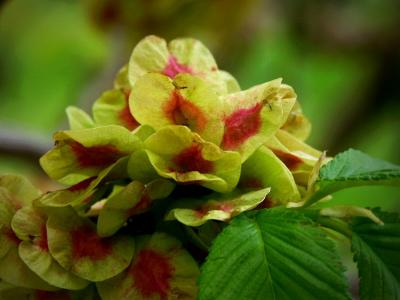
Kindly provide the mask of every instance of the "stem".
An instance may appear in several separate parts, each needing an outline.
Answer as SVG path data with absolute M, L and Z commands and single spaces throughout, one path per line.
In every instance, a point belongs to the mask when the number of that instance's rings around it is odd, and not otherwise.
M 352 235 L 352 232 L 348 224 L 344 221 L 338 218 L 326 217 L 318 217 L 317 222 L 323 226 L 331 229 L 342 234 L 350 239 L 351 239 Z

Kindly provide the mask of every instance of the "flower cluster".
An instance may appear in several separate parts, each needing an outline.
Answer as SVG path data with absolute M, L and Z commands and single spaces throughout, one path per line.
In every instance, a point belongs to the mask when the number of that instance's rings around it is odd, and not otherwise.
M 206 252 L 213 238 L 230 219 L 244 211 L 281 205 L 299 205 L 312 190 L 315 175 L 324 159 L 323 154 L 304 143 L 310 131 L 310 124 L 303 115 L 294 90 L 278 78 L 243 91 L 231 74 L 220 70 L 208 49 L 201 42 L 191 39 L 177 39 L 168 43 L 152 35 L 142 40 L 134 49 L 129 63 L 120 70 L 114 82 L 114 88 L 103 93 L 94 103 L 91 116 L 74 106 L 66 109 L 71 129 L 54 134 L 55 146 L 40 159 L 41 166 L 50 177 L 68 187 L 42 195 L 24 178 L 10 175 L 0 177 L 0 276 L 6 297 L 18 299 L 29 296 L 35 299 L 95 299 L 100 295 L 101 299 L 195 299 L 197 292 L 196 284 L 202 252 Z

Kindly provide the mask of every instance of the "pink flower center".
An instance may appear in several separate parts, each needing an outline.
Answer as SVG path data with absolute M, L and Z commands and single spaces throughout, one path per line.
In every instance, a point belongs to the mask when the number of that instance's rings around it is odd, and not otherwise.
M 167 76 L 171 78 L 174 78 L 177 74 L 181 73 L 185 73 L 194 74 L 194 72 L 190 67 L 183 64 L 181 64 L 178 62 L 176 57 L 172 55 L 169 56 L 168 62 L 162 73 Z
M 119 113 L 119 117 L 122 122 L 127 129 L 132 130 L 136 128 L 140 125 L 136 119 L 133 116 L 130 110 L 129 105 L 129 100 L 130 90 L 128 91 L 124 91 L 125 99 L 125 103 L 126 103 L 124 107 Z

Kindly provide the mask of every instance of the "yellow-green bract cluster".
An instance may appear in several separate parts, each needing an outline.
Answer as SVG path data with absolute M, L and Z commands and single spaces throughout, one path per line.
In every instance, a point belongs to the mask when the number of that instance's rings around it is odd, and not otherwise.
M 128 221 L 155 211 L 161 222 L 176 220 L 188 228 L 208 225 L 217 221 L 227 221 L 244 211 L 301 202 L 312 190 L 316 174 L 324 159 L 322 153 L 303 142 L 310 133 L 310 124 L 303 115 L 294 90 L 279 78 L 242 91 L 233 76 L 219 69 L 211 53 L 201 42 L 191 39 L 176 39 L 167 44 L 163 39 L 149 35 L 134 48 L 129 63 L 117 74 L 113 89 L 105 92 L 93 103 L 92 116 L 75 107 L 68 107 L 67 112 L 71 129 L 54 134 L 55 146 L 41 158 L 40 162 L 47 175 L 68 187 L 42 195 L 21 177 L 3 176 L 0 183 L 1 217 L 0 277 L 4 282 L 4 292 L 10 297 L 19 293 L 41 300 L 40 293 L 59 299 L 93 299 L 97 294 L 91 283 L 95 282 L 102 299 L 194 299 L 196 292 L 197 264 L 176 239 L 168 234 L 154 231 L 152 235 L 136 236 L 123 230 Z M 134 226 L 141 227 L 137 221 Z

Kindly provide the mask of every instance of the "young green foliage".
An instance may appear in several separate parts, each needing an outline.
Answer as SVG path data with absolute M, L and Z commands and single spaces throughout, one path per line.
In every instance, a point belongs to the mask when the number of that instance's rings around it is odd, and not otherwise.
M 308 201 L 308 205 L 310 205 L 316 201 L 330 194 L 342 189 L 358 186 L 369 185 L 389 185 L 400 186 L 400 166 L 389 163 L 385 161 L 373 158 L 359 151 L 352 149 L 350 149 L 338 155 L 331 161 L 321 168 L 319 175 L 319 178 L 316 183 L 317 192 L 309 197 Z
M 363 300 L 369 300 L 376 299 L 389 300 L 400 299 L 400 223 L 400 216 L 395 213 L 386 213 L 379 210 L 374 210 L 374 213 L 385 223 L 379 225 L 366 218 L 356 218 L 351 224 L 352 233 L 351 242 L 355 260 L 359 269 L 360 285 L 360 298 Z
M 288 299 L 350 299 L 347 290 L 347 283 L 334 245 L 317 225 L 300 213 L 279 208 L 275 208 L 237 217 L 215 240 L 206 262 L 202 267 L 202 274 L 199 280 L 200 288 L 199 299 Z

